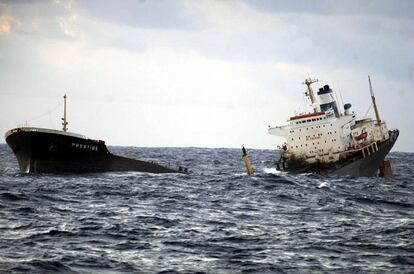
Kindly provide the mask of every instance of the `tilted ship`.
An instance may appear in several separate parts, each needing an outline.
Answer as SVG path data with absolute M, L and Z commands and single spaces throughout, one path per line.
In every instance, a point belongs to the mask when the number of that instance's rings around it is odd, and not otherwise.
M 188 169 L 181 167 L 168 167 L 156 163 L 129 158 L 112 154 L 107 148 L 104 141 L 90 139 L 80 134 L 72 133 L 67 131 L 66 103 L 66 94 L 64 97 L 64 105 L 63 130 L 58 130 L 30 127 L 20 127 L 12 129 L 5 133 L 5 137 L 6 141 L 16 156 L 21 172 L 26 173 L 51 173 L 68 172 L 72 173 L 91 172 L 124 171 L 135 171 L 155 173 L 185 173 Z
M 338 107 L 336 97 L 329 85 L 322 86 L 315 94 L 310 85 L 318 81 L 314 79 L 307 79 L 303 82 L 307 87 L 306 95 L 313 110 L 289 118 L 286 125 L 281 126 L 269 127 L 268 131 L 272 135 L 283 137 L 286 141 L 283 145 L 278 147 L 278 157 L 276 164 L 277 170 L 283 170 L 293 173 L 331 173 L 340 175 L 361 176 L 370 176 L 384 175 L 384 167 L 387 173 L 392 173 L 389 162 L 384 160 L 399 136 L 399 130 L 389 130 L 385 122 L 380 119 L 370 78 L 368 76 L 371 97 L 376 119 L 367 118 L 358 120 L 355 113 L 351 109 L 351 104 L 347 103 L 343 107 L 343 114 Z

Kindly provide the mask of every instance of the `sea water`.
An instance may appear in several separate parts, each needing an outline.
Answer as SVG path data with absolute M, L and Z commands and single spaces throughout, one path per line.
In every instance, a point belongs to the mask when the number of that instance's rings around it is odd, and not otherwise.
M 275 170 L 275 152 L 271 150 L 248 150 L 255 172 L 254 177 L 247 176 L 241 157 L 241 149 L 110 147 L 112 152 L 137 158 L 184 166 L 190 170 L 191 174 L 153 174 L 134 172 L 117 172 L 94 174 L 21 174 L 14 156 L 8 146 L 0 144 L 0 272 L 57 273 L 298 273 L 331 272 L 354 273 L 371 273 L 409 272 L 414 270 L 414 154 L 393 152 L 389 155 L 395 174 L 393 178 L 357 178 L 307 174 L 291 175 Z

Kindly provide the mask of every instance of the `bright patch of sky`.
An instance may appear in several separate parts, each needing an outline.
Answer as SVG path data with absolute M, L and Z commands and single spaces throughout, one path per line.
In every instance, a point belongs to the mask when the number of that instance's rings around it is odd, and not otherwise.
M 414 1 L 167 1 L 10 1 L 0 2 L 0 131 L 4 132 L 21 124 L 60 129 L 62 95 L 68 94 L 69 130 L 95 138 L 105 139 L 109 145 L 159 146 L 241 147 L 274 148 L 283 140 L 267 134 L 267 125 L 281 125 L 296 112 L 303 112 L 308 107 L 304 98 L 305 87 L 300 83 L 307 77 L 318 78 L 315 89 L 327 83 L 347 102 L 351 102 L 360 119 L 364 116 L 370 105 L 367 75 L 371 75 L 380 113 L 390 128 L 400 128 L 401 135 L 394 150 L 413 152 L 414 123 L 410 116 L 414 95 L 411 87 L 414 76 Z

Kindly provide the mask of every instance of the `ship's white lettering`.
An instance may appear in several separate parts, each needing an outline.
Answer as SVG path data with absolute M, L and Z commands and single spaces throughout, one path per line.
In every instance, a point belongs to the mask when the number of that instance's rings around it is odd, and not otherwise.
M 82 144 L 78 143 L 72 143 L 71 146 L 74 147 L 78 148 L 87 149 L 91 150 L 98 151 L 98 147 L 93 145 Z

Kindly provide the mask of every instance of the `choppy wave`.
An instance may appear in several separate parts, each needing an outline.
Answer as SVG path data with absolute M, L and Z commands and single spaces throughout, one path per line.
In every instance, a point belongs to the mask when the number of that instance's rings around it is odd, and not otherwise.
M 321 272 L 366 273 L 409 272 L 414 270 L 414 154 L 393 152 L 390 156 L 396 176 L 392 178 L 358 178 L 312 175 L 291 175 L 274 170 L 273 152 L 266 150 L 249 150 L 256 174 L 252 177 L 247 176 L 241 160 L 241 152 L 236 149 L 175 148 L 110 148 L 114 152 L 139 158 L 187 166 L 193 173 L 157 175 L 135 172 L 122 172 L 76 175 L 38 174 L 30 175 L 20 174 L 14 157 L 6 145 L 0 145 L 0 272 L 75 273 L 135 272 L 140 273 L 274 273 Z

